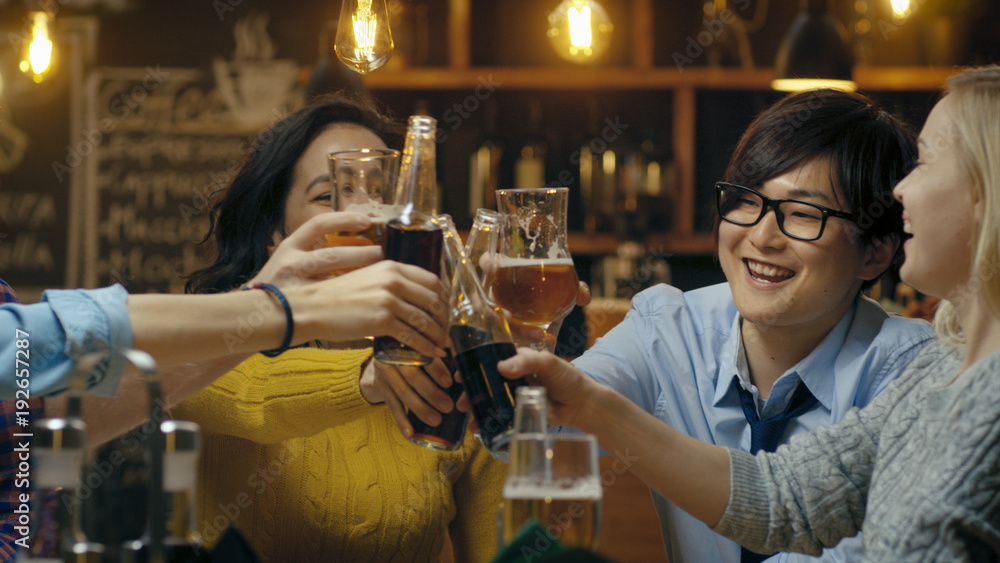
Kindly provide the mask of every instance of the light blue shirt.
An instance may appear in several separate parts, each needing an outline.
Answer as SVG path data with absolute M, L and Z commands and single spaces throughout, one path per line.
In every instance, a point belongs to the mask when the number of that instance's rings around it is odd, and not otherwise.
M 111 287 L 93 290 L 50 290 L 43 293 L 42 302 L 29 305 L 7 304 L 0 306 L 0 365 L 5 366 L 0 373 L 0 399 L 25 398 L 25 390 L 31 397 L 50 396 L 66 390 L 75 362 L 86 353 L 97 350 L 131 348 L 132 332 L 126 305 L 128 293 L 120 284 Z M 89 375 L 86 386 L 87 392 L 108 397 L 114 396 L 127 363 L 123 357 L 116 355 L 97 364 Z
M 762 420 L 782 412 L 800 379 L 819 400 L 816 407 L 789 423 L 782 443 L 791 435 L 836 422 L 852 407 L 862 407 L 883 390 L 934 335 L 928 323 L 887 314 L 875 301 L 861 296 L 816 349 L 777 380 L 767 401 L 761 407 L 756 388 L 750 383 L 740 332 L 740 319 L 727 283 L 685 293 L 663 284 L 636 294 L 627 317 L 573 364 L 601 383 L 608 385 L 678 431 L 710 443 L 749 451 L 751 435 L 734 385 L 740 384 L 757 398 Z M 705 524 L 653 493 L 654 503 L 659 514 L 666 551 L 671 563 L 740 562 L 739 545 L 715 533 Z M 839 562 L 860 560 L 861 544 L 859 536 L 843 540 L 836 548 L 825 550 L 820 559 L 798 554 L 780 553 L 768 559 L 770 563 Z M 642 452 L 625 453 L 635 456 Z

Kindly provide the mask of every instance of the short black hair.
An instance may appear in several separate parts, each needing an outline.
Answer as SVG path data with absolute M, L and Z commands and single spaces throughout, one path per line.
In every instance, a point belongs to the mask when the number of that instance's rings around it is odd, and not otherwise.
M 882 109 L 864 95 L 836 90 L 820 89 L 787 95 L 758 115 L 741 137 L 725 173 L 725 181 L 749 187 L 756 187 L 773 178 L 816 159 L 826 159 L 830 164 L 830 182 L 846 200 L 849 212 L 854 214 L 862 245 L 894 235 L 902 239 L 902 207 L 892 195 L 892 189 L 912 168 L 917 156 L 915 133 L 909 126 Z M 875 283 L 875 279 L 864 282 L 862 290 Z M 899 251 L 892 264 L 898 264 Z

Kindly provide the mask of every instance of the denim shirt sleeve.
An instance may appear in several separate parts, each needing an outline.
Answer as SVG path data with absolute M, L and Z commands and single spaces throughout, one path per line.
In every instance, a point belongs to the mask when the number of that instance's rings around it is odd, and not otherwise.
M 126 306 L 128 293 L 121 285 L 93 290 L 50 290 L 45 292 L 41 303 L 29 305 L 3 305 L 0 309 L 0 330 L 4 333 L 0 341 L 0 365 L 6 366 L 0 373 L 0 399 L 13 399 L 21 388 L 18 384 L 26 373 L 29 381 L 27 389 L 32 397 L 53 395 L 66 390 L 75 363 L 83 355 L 91 351 L 129 348 L 132 344 L 132 334 Z M 114 356 L 99 362 L 89 375 L 85 388 L 91 393 L 108 397 L 114 396 L 127 363 L 124 358 Z M 27 365 L 17 363 L 18 359 L 27 360 Z M 27 358 L 24 353 L 17 355 L 18 350 L 27 350 Z

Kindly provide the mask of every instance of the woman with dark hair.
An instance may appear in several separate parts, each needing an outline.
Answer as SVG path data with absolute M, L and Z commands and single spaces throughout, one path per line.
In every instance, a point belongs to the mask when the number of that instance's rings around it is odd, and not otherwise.
M 371 361 L 371 348 L 329 349 L 316 342 L 314 346 L 292 349 L 274 358 L 256 355 L 177 408 L 176 415 L 200 423 L 207 435 L 201 467 L 199 527 L 209 544 L 215 541 L 229 524 L 238 524 L 265 561 L 437 561 L 448 531 L 457 561 L 490 561 L 495 551 L 495 516 L 505 470 L 475 439 L 467 437 L 459 451 L 436 452 L 408 443 L 396 430 L 373 373 L 384 366 Z M 243 166 L 213 211 L 211 236 L 218 250 L 214 263 L 190 276 L 187 290 L 198 292 L 228 291 L 253 282 L 266 261 L 270 250 L 311 216 L 332 211 L 326 154 L 349 149 L 401 147 L 401 129 L 366 103 L 339 95 L 320 99 L 286 118 L 260 137 Z M 370 315 L 384 315 L 379 309 L 397 285 L 392 277 L 401 265 L 388 261 L 340 277 L 371 285 Z M 427 371 L 452 377 L 438 360 Z
M 845 561 L 997 561 L 1000 550 L 1000 387 L 1000 280 L 997 276 L 1000 253 L 1000 66 L 968 70 L 949 79 L 944 97 L 934 106 L 918 138 L 919 158 L 914 169 L 895 186 L 894 195 L 902 204 L 905 241 L 901 278 L 919 291 L 942 299 L 933 321 L 939 340 L 925 347 L 885 392 L 863 408 L 851 408 L 838 423 L 797 435 L 775 452 L 750 455 L 742 445 L 684 435 L 669 412 L 676 397 L 661 402 L 652 416 L 632 401 L 550 354 L 525 350 L 499 365 L 508 378 L 534 374 L 549 391 L 551 421 L 594 432 L 606 451 L 642 451 L 629 468 L 666 499 L 697 517 L 705 526 L 758 552 L 793 551 L 827 557 L 832 548 L 864 532 L 864 553 Z M 801 233 L 783 203 L 757 209 L 762 226 L 731 225 L 734 218 L 745 224 L 743 207 L 760 199 L 753 196 L 724 210 L 720 229 L 720 254 L 735 229 L 744 229 L 749 239 L 764 240 L 765 230 Z M 831 332 L 841 350 L 821 356 L 812 366 L 822 377 L 841 376 L 857 344 Z M 798 374 L 820 402 L 838 399 L 802 369 Z M 745 355 L 753 385 L 761 386 L 745 328 L 755 321 L 743 316 Z M 759 188 L 772 198 L 790 196 L 767 178 Z M 736 399 L 710 389 L 720 410 Z M 717 413 L 705 411 L 709 418 L 695 421 L 722 429 Z M 800 186 L 815 188 L 820 177 L 797 176 L 811 181 Z M 761 269 L 743 265 L 751 278 Z M 644 308 L 632 309 L 633 324 Z M 772 323 L 773 331 L 787 333 L 783 326 Z M 863 210 L 844 206 L 857 216 Z M 862 150 L 844 143 L 849 152 Z M 771 386 L 772 397 L 780 380 Z M 785 272 L 764 274 L 772 278 Z

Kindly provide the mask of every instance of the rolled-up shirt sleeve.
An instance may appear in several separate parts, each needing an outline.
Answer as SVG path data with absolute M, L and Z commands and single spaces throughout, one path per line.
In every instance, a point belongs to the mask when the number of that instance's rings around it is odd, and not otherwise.
M 120 284 L 111 287 L 92 290 L 49 290 L 44 293 L 41 303 L 29 305 L 0 305 L 0 329 L 4 333 L 0 340 L 0 388 L 0 399 L 16 398 L 17 391 L 25 388 L 23 383 L 18 384 L 26 375 L 29 381 L 26 388 L 32 397 L 55 395 L 67 389 L 74 365 L 80 357 L 92 351 L 129 348 L 132 344 L 132 332 L 127 310 L 128 293 Z M 88 392 L 107 397 L 114 396 L 127 364 L 121 356 L 113 355 L 98 363 L 89 374 L 85 387 Z

